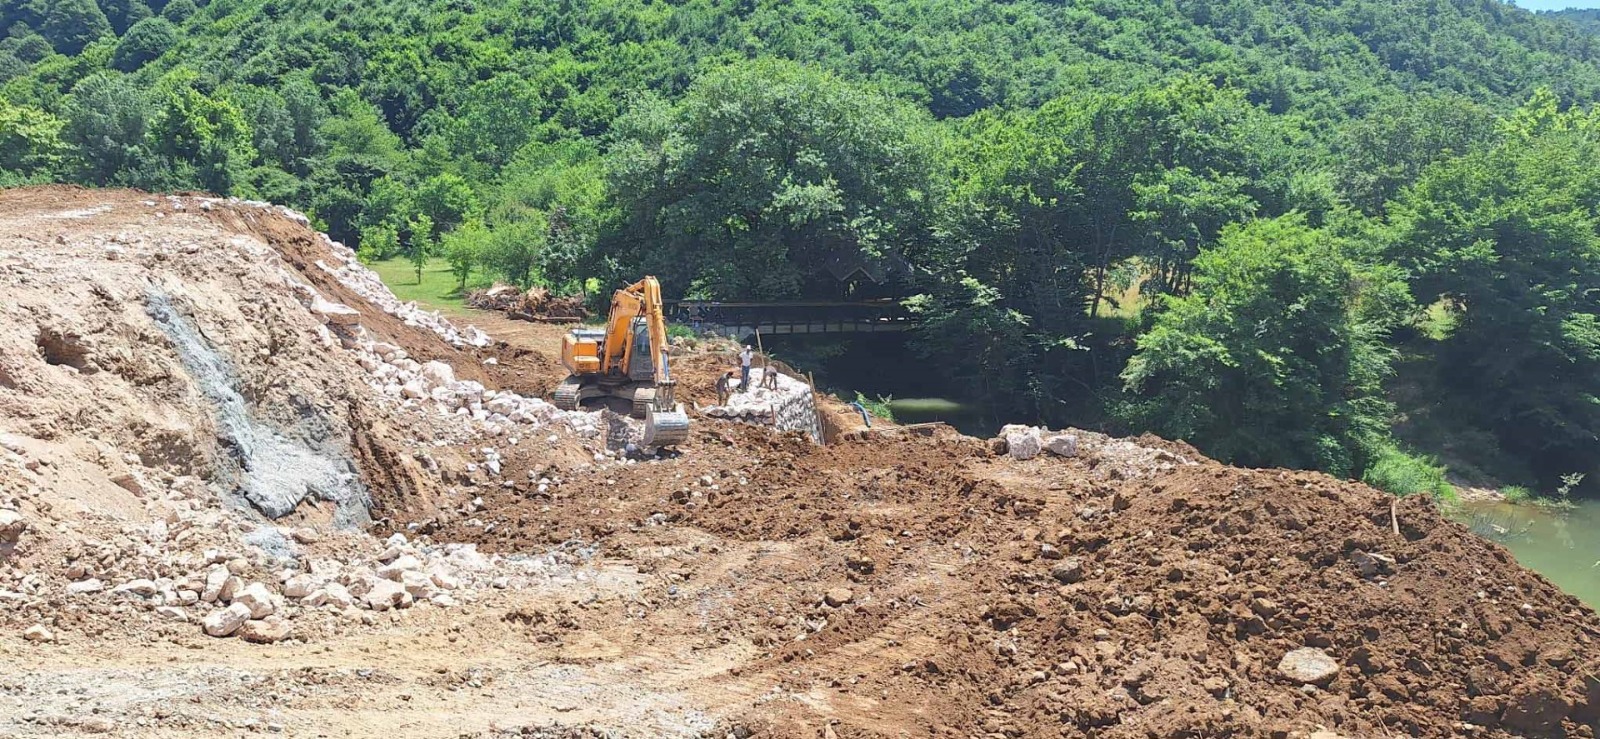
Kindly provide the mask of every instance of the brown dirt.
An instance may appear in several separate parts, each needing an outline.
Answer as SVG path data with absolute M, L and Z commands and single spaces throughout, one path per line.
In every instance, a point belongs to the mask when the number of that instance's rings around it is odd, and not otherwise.
M 305 640 L 269 649 L 146 624 L 106 629 L 106 615 L 62 610 L 63 642 L 39 647 L 11 638 L 49 604 L 0 611 L 0 658 L 30 664 L 22 678 L 0 677 L 0 707 L 42 714 L 47 723 L 0 723 L 0 732 L 46 735 L 95 731 L 91 716 L 116 716 L 118 735 L 200 735 L 283 723 L 289 735 L 410 736 L 581 736 L 607 729 L 626 736 L 725 736 L 737 727 L 767 737 L 980 737 L 1351 736 L 1592 736 L 1600 715 L 1600 617 L 1419 499 L 1403 500 L 1314 473 L 1236 469 L 1202 459 L 1192 448 L 1152 438 L 1086 446 L 1078 459 L 997 457 L 987 442 L 946 434 L 815 446 L 803 438 L 699 416 L 677 454 L 621 464 L 573 441 L 552 445 L 462 441 L 367 399 L 353 372 L 327 370 L 313 380 L 330 384 L 376 506 L 379 533 L 411 531 L 435 542 L 476 542 L 486 551 L 559 561 L 535 587 L 497 591 L 456 611 L 414 609 L 357 627 L 317 626 Z M 290 220 L 227 207 L 207 214 L 216 234 L 257 234 L 325 295 L 361 309 L 368 332 L 492 387 L 542 394 L 564 374 L 553 354 L 563 328 L 477 315 L 472 321 L 505 343 L 464 351 L 376 312 L 314 265 L 325 247 Z M 47 241 L 64 226 L 38 213 L 111 204 L 129 210 L 145 195 L 48 188 L 0 194 L 0 236 L 27 232 Z M 713 380 L 733 359 L 722 351 L 686 351 L 673 358 L 686 404 L 714 398 Z M 1275 668 L 1290 649 L 1321 648 L 1343 669 L 1318 687 L 1289 683 Z M 79 454 L 51 469 L 81 474 L 43 492 L 64 497 L 96 472 L 95 454 Z M 484 443 L 497 443 L 506 470 L 492 481 L 461 466 Z M 20 404 L 0 405 L 0 430 L 35 431 L 44 423 Z M 78 504 L 138 518 L 138 507 L 111 491 Z M 118 212 L 68 224 L 86 233 L 127 228 Z M 1365 554 L 1393 557 L 1393 564 L 1364 576 Z M 167 435 L 204 451 L 191 435 Z M 273 368 L 249 373 L 265 385 Z M 0 354 L 0 370 L 22 366 Z

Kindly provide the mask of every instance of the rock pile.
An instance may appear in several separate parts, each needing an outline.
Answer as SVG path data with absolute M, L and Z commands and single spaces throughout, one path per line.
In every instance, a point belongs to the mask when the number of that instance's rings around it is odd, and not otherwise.
M 727 404 L 710 406 L 700 409 L 705 415 L 757 425 L 769 426 L 786 431 L 801 431 L 820 441 L 821 430 L 813 391 L 808 384 L 768 368 L 751 368 L 751 382 L 756 386 L 748 391 L 741 390 L 731 393 Z M 766 387 L 763 381 L 765 373 L 770 371 L 775 375 L 776 389 Z

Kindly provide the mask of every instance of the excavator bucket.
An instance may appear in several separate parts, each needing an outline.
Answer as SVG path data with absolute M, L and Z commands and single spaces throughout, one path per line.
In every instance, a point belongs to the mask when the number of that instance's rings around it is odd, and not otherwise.
M 675 446 L 687 439 L 690 420 L 680 404 L 673 411 L 665 411 L 657 410 L 652 407 L 647 409 L 641 446 L 658 448 Z

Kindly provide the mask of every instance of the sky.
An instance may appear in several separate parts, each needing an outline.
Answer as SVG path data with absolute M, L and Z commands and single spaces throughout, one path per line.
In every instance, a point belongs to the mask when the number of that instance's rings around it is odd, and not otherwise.
M 1600 8 L 1600 0 L 1514 0 L 1515 4 L 1521 7 L 1532 10 L 1553 10 L 1571 8 Z

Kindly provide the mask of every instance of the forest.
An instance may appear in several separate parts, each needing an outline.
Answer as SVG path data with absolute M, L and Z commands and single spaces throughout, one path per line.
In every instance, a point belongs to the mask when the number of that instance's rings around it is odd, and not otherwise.
M 293 205 L 367 258 L 447 259 L 460 281 L 495 279 L 578 292 L 658 273 L 675 298 L 786 300 L 895 297 L 920 317 L 914 349 L 950 381 L 1018 419 L 1180 438 L 1227 462 L 1320 469 L 1405 493 L 1448 494 L 1443 473 L 1546 490 L 1593 470 L 1600 453 L 1600 45 L 1589 16 L 1537 15 L 1494 0 L 373 0 L 3 0 L 0 16 L 0 186 L 47 182 L 209 192 Z

